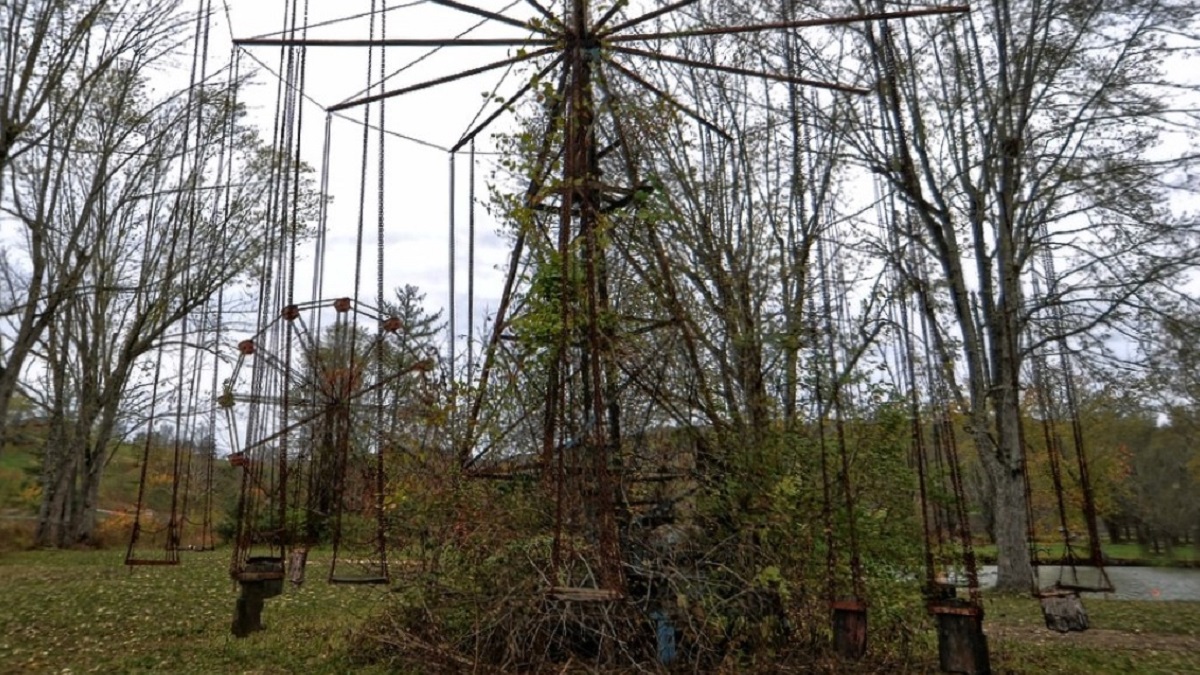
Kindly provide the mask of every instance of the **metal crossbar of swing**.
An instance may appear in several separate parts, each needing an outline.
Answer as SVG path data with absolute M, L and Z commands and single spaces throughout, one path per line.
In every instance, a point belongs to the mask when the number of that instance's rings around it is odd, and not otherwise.
M 1060 567 L 1059 579 L 1047 587 L 1038 589 L 1035 594 L 1036 597 L 1052 597 L 1065 592 L 1113 593 L 1116 589 L 1103 565 L 1089 564 L 1080 564 L 1065 562 L 1060 565 L 1041 565 L 1035 564 L 1035 571 L 1043 567 Z M 1083 583 L 1079 581 L 1079 570 L 1095 570 L 1097 577 L 1097 583 Z M 1064 582 L 1062 578 L 1063 570 L 1070 569 L 1070 575 L 1075 578 L 1075 582 Z
M 389 577 L 385 576 L 370 576 L 368 577 L 330 577 L 328 580 L 329 583 L 337 585 L 382 585 L 391 583 Z

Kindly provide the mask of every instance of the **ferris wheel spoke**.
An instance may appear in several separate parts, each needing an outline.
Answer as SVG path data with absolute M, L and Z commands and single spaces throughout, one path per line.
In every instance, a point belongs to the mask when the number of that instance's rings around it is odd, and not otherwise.
M 314 48 L 327 47 L 335 48 L 346 47 L 424 47 L 488 47 L 505 46 L 509 47 L 554 45 L 557 40 L 550 38 L 517 38 L 397 38 L 375 39 L 265 38 L 246 38 L 234 40 L 234 45 L 241 47 L 310 47 Z
M 318 348 L 315 337 L 309 329 L 308 324 L 301 315 L 296 318 L 300 328 L 296 332 L 296 336 L 302 347 L 305 353 L 313 354 L 317 353 Z
M 383 15 L 400 10 L 407 9 L 423 4 L 429 0 L 411 0 L 411 1 L 379 10 L 375 10 L 334 18 L 329 20 L 306 24 L 304 29 L 308 30 L 340 24 L 378 15 Z M 260 39 L 274 37 L 287 34 L 293 31 L 286 30 L 262 34 L 255 37 Z
M 328 108 L 328 112 L 336 112 L 350 108 L 372 103 L 463 79 L 511 65 L 531 60 L 555 52 L 555 48 L 548 47 L 498 61 L 489 64 L 402 88 L 337 104 Z
M 561 26 L 561 20 L 537 0 L 525 0 L 527 4 L 528 4 L 538 11 L 543 17 L 553 24 Z
M 260 351 L 254 355 L 259 357 L 266 365 L 273 368 L 281 374 L 287 375 L 294 379 L 292 381 L 306 382 L 306 376 L 303 372 L 299 372 L 288 363 L 276 355 L 266 351 Z

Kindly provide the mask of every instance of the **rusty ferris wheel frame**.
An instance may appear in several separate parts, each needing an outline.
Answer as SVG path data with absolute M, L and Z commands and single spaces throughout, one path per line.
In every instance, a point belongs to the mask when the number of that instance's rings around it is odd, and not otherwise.
M 523 0 L 532 15 L 524 20 L 452 0 L 426 0 L 434 4 L 524 31 L 526 35 L 507 38 L 438 38 L 322 39 L 267 37 L 234 40 L 238 47 L 442 48 L 492 47 L 518 50 L 513 56 L 411 85 L 343 102 L 326 109 L 332 113 L 427 89 L 523 63 L 537 63 L 536 74 L 483 120 L 465 132 L 449 152 L 454 155 L 530 94 L 544 78 L 557 78 L 556 94 L 546 99 L 547 126 L 524 198 L 524 207 L 558 213 L 555 249 L 564 266 L 563 278 L 582 277 L 582 291 L 564 283 L 558 306 L 564 325 L 579 325 L 584 330 L 574 343 L 562 329 L 553 350 L 544 405 L 540 462 L 543 473 L 557 470 L 554 481 L 558 499 L 553 563 L 556 574 L 562 562 L 563 494 L 568 488 L 562 459 L 567 443 L 585 449 L 593 483 L 586 492 L 592 502 L 589 525 L 599 550 L 597 580 L 600 589 L 618 596 L 624 591 L 608 457 L 620 444 L 620 412 L 616 394 L 613 337 L 600 321 L 608 306 L 609 292 L 604 262 L 605 248 L 597 229 L 604 213 L 625 203 L 643 188 L 628 148 L 626 127 L 614 106 L 597 106 L 596 90 L 612 98 L 606 73 L 627 81 L 727 139 L 724 130 L 636 72 L 637 60 L 836 91 L 849 95 L 868 95 L 872 89 L 684 57 L 644 47 L 692 38 L 775 32 L 969 12 L 967 5 L 942 5 L 761 23 L 643 32 L 638 29 L 649 22 L 684 11 L 700 0 L 678 0 L 630 18 L 622 17 L 629 0 L 619 0 L 601 12 L 593 0 L 563 0 L 559 13 L 537 0 Z M 512 248 L 506 279 L 468 415 L 467 432 L 458 451 L 464 468 L 470 468 L 478 422 L 516 286 L 517 274 L 527 246 L 527 233 L 521 227 Z M 602 182 L 599 160 L 615 151 L 624 159 L 627 185 L 615 186 Z M 583 424 L 567 430 L 566 408 L 570 400 L 583 400 Z M 609 141 L 602 146 L 596 120 L 603 111 L 612 115 Z M 573 366 L 584 391 L 568 397 L 568 374 Z M 550 166 L 561 157 L 561 180 L 550 181 Z M 552 147 L 558 119 L 562 120 L 561 147 Z

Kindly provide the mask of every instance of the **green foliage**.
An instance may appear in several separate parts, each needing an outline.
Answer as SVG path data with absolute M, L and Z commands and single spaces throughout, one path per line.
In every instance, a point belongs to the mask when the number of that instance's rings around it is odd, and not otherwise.
M 680 575 L 696 579 L 681 591 L 693 616 L 703 614 L 703 622 L 690 622 L 702 633 L 688 638 L 692 642 L 708 642 L 716 655 L 735 650 L 751 660 L 787 647 L 827 654 L 830 635 L 828 600 L 855 594 L 850 561 L 855 542 L 861 560 L 863 597 L 871 611 L 873 656 L 886 663 L 907 654 L 921 603 L 912 580 L 920 577 L 920 534 L 914 511 L 915 478 L 906 463 L 908 435 L 902 406 L 884 403 L 874 416 L 846 421 L 844 426 L 856 538 L 850 538 L 850 520 L 840 477 L 841 455 L 831 421 L 823 428 L 813 424 L 755 434 L 733 434 L 713 440 L 714 451 L 699 471 L 706 479 L 697 499 L 696 530 L 705 568 Z M 822 452 L 831 478 L 828 509 L 821 471 Z M 827 565 L 831 559 L 835 568 L 831 578 Z

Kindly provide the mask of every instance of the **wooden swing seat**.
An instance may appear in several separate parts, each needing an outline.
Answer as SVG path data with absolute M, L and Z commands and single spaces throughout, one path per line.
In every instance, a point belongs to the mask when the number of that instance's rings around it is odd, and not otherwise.
M 1114 593 L 1115 589 L 1104 567 L 1093 564 L 1084 564 L 1070 560 L 1066 560 L 1061 564 L 1041 565 L 1037 567 L 1058 567 L 1062 570 L 1069 568 L 1071 574 L 1075 579 L 1075 583 L 1058 581 L 1045 588 L 1039 590 L 1033 595 L 1038 598 L 1053 598 L 1082 593 Z M 1095 583 L 1081 583 L 1079 579 L 1081 570 L 1091 570 L 1096 574 Z M 1060 579 L 1063 575 L 1060 570 Z
M 615 590 L 580 587 L 551 587 L 546 593 L 549 598 L 566 602 L 613 602 L 623 600 L 626 595 Z
M 144 559 L 134 558 L 132 559 L 126 559 L 124 564 L 128 566 L 171 566 L 180 564 L 178 559 Z
M 1086 592 L 1091 593 L 1111 593 L 1115 592 L 1115 588 L 1111 583 L 1106 585 L 1092 585 L 1061 583 L 1057 583 L 1052 586 L 1038 591 L 1036 597 L 1040 598 L 1049 597 L 1062 597 L 1068 595 Z

